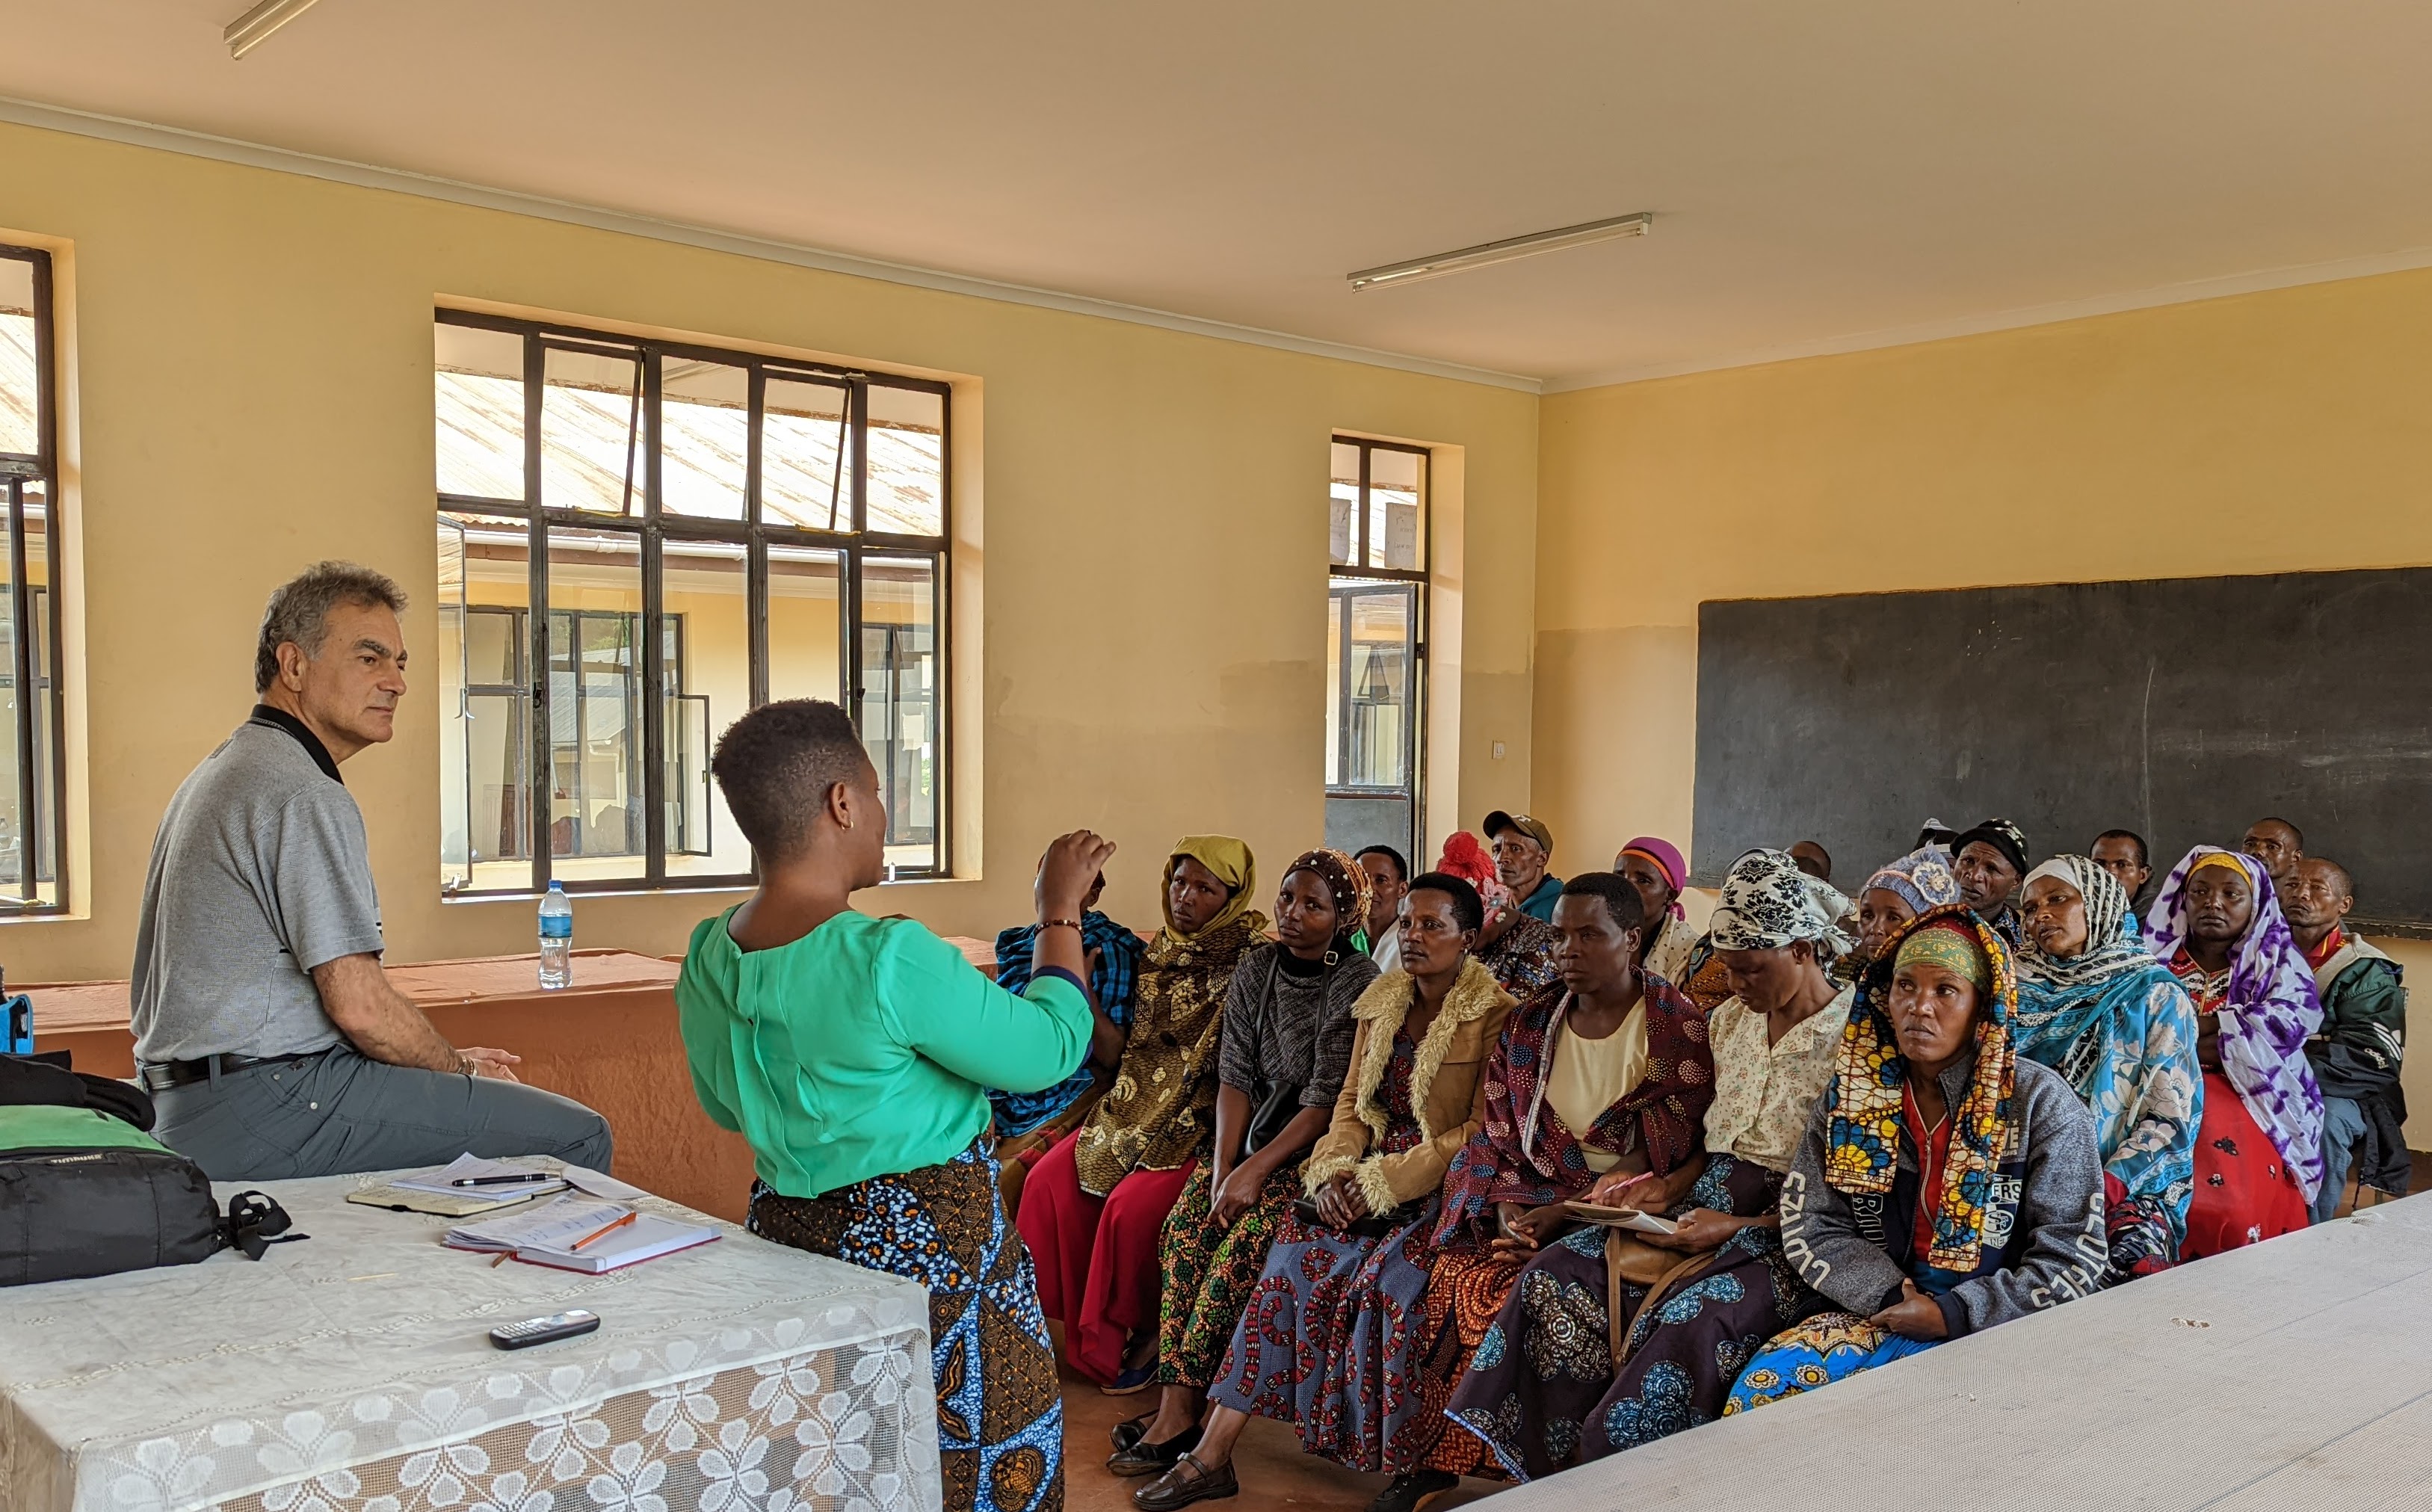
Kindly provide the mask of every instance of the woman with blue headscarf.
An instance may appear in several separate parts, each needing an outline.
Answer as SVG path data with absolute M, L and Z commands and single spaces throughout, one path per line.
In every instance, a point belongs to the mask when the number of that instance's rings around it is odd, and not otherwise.
M 2313 977 L 2283 918 L 2269 874 L 2254 858 L 2210 846 L 2197 846 L 2174 868 L 2149 913 L 2148 947 L 2180 981 L 2195 1006 L 2204 1092 L 2184 1259 L 2210 1255 L 2308 1226 L 2308 1208 L 2322 1181 L 2322 1098 L 2303 1050 L 2305 1040 L 2320 1029 L 2323 1014 Z
M 2111 1283 L 2153 1273 L 2173 1265 L 2187 1232 L 2203 1102 L 2195 1010 L 2175 977 L 2148 952 L 2132 927 L 2125 890 L 2108 870 L 2086 857 L 2061 855 L 2031 871 L 2021 892 L 2022 942 L 2017 957 L 2018 1004 L 2013 1034 L 2019 1054 L 2060 1072 L 2093 1113 L 2104 1166 Z

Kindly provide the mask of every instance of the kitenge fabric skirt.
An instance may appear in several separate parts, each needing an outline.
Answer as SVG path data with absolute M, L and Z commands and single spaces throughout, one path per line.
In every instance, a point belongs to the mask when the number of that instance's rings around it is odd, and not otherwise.
M 1304 1450 L 1352 1470 L 1399 1473 L 1422 1468 L 1444 1428 L 1442 1410 L 1449 1383 L 1446 1339 L 1431 1334 L 1424 1298 L 1433 1257 L 1427 1240 L 1438 1220 L 1439 1198 L 1429 1198 L 1418 1215 L 1377 1238 L 1326 1228 L 1288 1209 L 1208 1397 L 1218 1405 L 1295 1425 Z
M 1163 1223 L 1159 1243 L 1162 1283 L 1157 1382 L 1204 1390 L 1215 1381 L 1247 1300 L 1259 1279 L 1275 1234 L 1302 1188 L 1298 1165 L 1290 1162 L 1268 1175 L 1256 1202 L 1222 1232 L 1212 1226 L 1210 1167 L 1204 1164 L 1192 1172 Z
M 1528 1257 L 1495 1250 L 1473 1241 L 1456 1243 L 1436 1254 L 1426 1297 L 1430 1330 L 1451 1341 L 1451 1368 L 1433 1376 L 1442 1383 L 1447 1406 L 1452 1385 L 1460 1380 L 1505 1305 Z M 1425 1468 L 1460 1475 L 1502 1478 L 1503 1470 L 1479 1438 L 1463 1431 L 1442 1432 Z
M 813 1198 L 787 1198 L 755 1181 L 746 1227 L 768 1240 L 921 1283 L 931 1294 L 930 1319 L 945 1508 L 956 1512 L 1059 1512 L 1064 1504 L 1063 1418 L 1056 1369 L 1028 1250 L 1002 1213 L 995 1162 L 977 1142 L 951 1161 L 897 1175 L 875 1177 Z
M 1934 1347 L 1935 1342 L 1901 1336 L 1850 1313 L 1834 1311 L 1817 1315 L 1767 1341 L 1745 1368 L 1723 1408 L 1724 1415 L 1739 1414 L 1787 1397 L 1798 1395 Z
M 1675 1280 L 1634 1324 L 1617 1360 L 1612 1344 L 1613 1292 L 1605 1256 L 1605 1230 L 1583 1227 L 1555 1241 L 1530 1259 L 1469 1361 L 1445 1411 L 1452 1422 L 1477 1437 L 1514 1479 L 1533 1480 L 1716 1419 L 1743 1366 L 1769 1338 L 1817 1304 L 1781 1249 L 1778 1228 L 1745 1228 L 1700 1268 Z M 1761 1165 L 1717 1153 L 1676 1214 L 1697 1207 L 1746 1217 L 1771 1213 L 1778 1199 L 1781 1176 Z M 1617 1294 L 1623 1322 L 1640 1312 L 1647 1289 L 1624 1282 Z

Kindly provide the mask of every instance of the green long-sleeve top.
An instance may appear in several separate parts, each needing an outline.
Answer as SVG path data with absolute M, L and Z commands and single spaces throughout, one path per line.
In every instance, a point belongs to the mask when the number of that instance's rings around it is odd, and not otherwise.
M 725 913 L 702 922 L 692 937 L 676 989 L 681 1028 L 699 1101 L 716 1123 L 747 1136 L 760 1180 L 784 1196 L 808 1198 L 879 1175 L 901 1173 L 951 1160 L 988 1127 L 990 1113 L 983 1085 L 1027 1093 L 1056 1085 L 1077 1067 L 1089 1046 L 1092 1014 L 1085 991 L 1071 974 L 1051 969 L 1036 975 L 1021 995 L 998 988 L 948 943 L 914 921 L 876 919 L 848 909 L 786 946 L 747 953 L 732 940 Z

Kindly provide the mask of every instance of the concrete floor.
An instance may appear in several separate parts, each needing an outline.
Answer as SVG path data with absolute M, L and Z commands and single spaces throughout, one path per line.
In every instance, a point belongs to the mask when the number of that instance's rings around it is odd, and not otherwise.
M 1335 1512 L 1360 1512 L 1388 1482 L 1386 1475 L 1355 1473 L 1302 1453 L 1292 1427 L 1265 1419 L 1252 1419 L 1236 1449 L 1235 1464 L 1242 1490 L 1233 1501 L 1203 1504 L 1212 1508 L 1295 1507 Z M 1130 1493 L 1147 1480 L 1119 1480 L 1104 1468 L 1111 1450 L 1108 1435 L 1114 1424 L 1151 1409 L 1157 1401 L 1155 1389 L 1125 1397 L 1106 1397 L 1093 1385 L 1069 1372 L 1065 1373 L 1067 1512 L 1133 1512 Z M 1474 1502 L 1500 1488 L 1497 1483 L 1471 1480 L 1426 1504 L 1423 1512 L 1437 1512 Z

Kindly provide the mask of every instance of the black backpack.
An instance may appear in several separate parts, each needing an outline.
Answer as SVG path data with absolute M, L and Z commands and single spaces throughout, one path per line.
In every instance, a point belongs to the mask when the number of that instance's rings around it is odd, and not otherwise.
M 73 1072 L 63 1053 L 38 1057 L 0 1056 L 0 1285 L 26 1284 L 199 1262 L 230 1246 L 256 1259 L 292 1224 L 279 1205 L 259 1192 L 240 1193 L 222 1214 L 203 1170 L 150 1137 L 154 1113 L 147 1095 L 130 1084 Z

